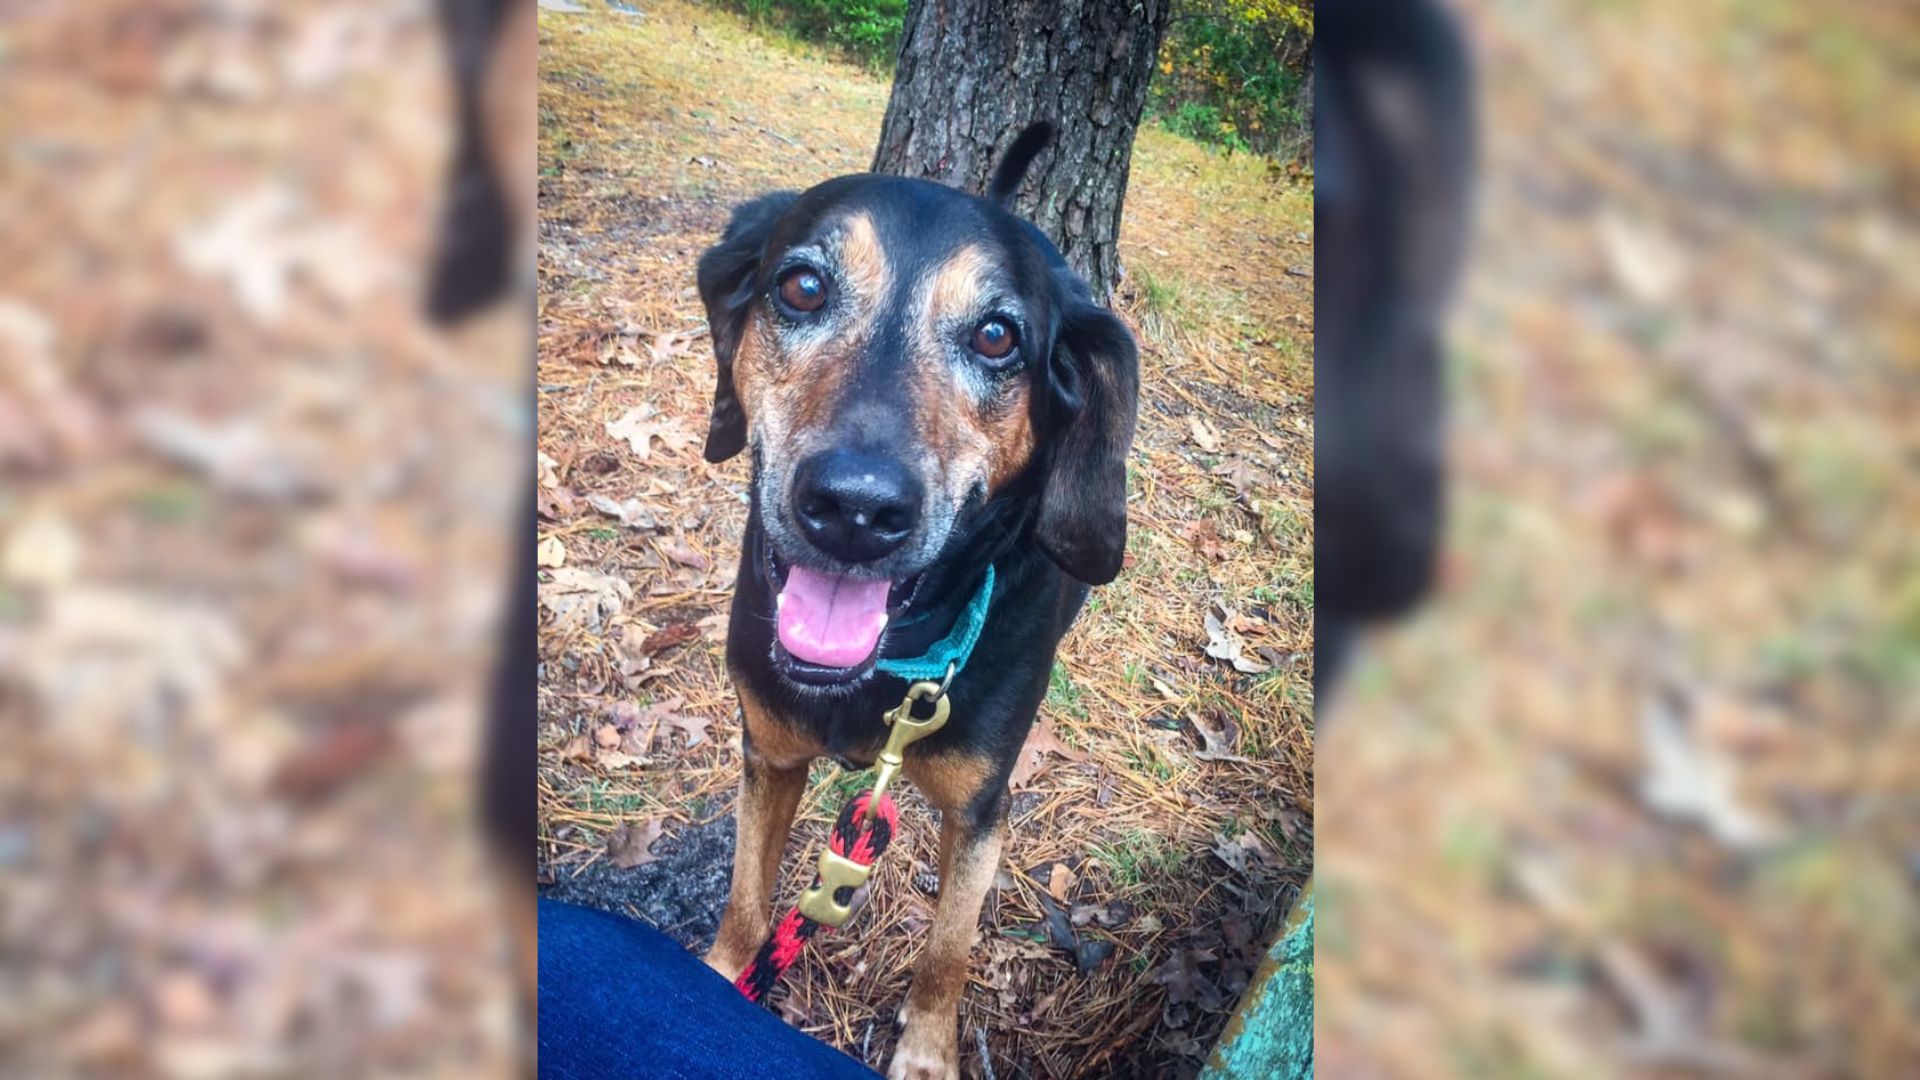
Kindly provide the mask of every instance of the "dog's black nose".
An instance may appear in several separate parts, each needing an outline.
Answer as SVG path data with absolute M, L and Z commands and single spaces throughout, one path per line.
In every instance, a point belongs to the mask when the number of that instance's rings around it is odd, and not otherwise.
M 797 470 L 793 487 L 795 516 L 806 538 L 824 553 L 849 563 L 866 562 L 881 558 L 903 545 L 918 523 L 923 499 L 922 485 L 906 467 L 891 457 L 834 449 L 805 459 Z

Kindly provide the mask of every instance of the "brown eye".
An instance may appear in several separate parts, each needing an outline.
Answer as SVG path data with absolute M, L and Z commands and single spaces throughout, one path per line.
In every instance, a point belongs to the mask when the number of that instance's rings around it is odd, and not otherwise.
M 825 281 L 816 272 L 803 267 L 791 271 L 781 279 L 778 288 L 780 298 L 788 307 L 801 312 L 811 312 L 819 310 L 824 304 L 826 297 Z
M 1006 321 L 996 318 L 991 318 L 982 322 L 973 333 L 972 346 L 975 351 L 987 359 L 1002 359 L 1012 352 L 1017 338 L 1012 328 Z

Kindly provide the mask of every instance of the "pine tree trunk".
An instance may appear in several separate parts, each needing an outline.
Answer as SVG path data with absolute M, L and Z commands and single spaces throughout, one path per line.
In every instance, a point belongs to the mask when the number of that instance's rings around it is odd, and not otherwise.
M 1009 3 L 986 0 L 913 0 L 906 15 L 895 78 L 872 170 L 933 179 L 982 193 L 1004 150 L 1029 123 L 1043 119 L 1056 125 L 1055 139 L 1030 170 L 1015 208 L 1048 235 L 1103 303 L 1121 272 L 1117 244 L 1132 147 L 1169 12 L 1170 0 L 1045 0 Z

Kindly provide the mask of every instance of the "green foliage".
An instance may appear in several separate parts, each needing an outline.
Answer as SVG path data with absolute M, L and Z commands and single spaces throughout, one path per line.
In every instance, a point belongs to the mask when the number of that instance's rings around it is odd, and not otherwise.
M 756 23 L 770 25 L 802 39 L 833 46 L 870 67 L 886 68 L 892 65 L 903 28 L 908 0 L 733 0 L 729 5 L 749 16 Z
M 1160 52 L 1159 67 L 1149 94 L 1149 112 L 1171 132 L 1235 152 L 1256 153 L 1283 161 L 1306 157 L 1311 147 L 1310 61 L 1313 32 L 1312 6 L 1268 0 L 1186 0 L 1177 6 Z

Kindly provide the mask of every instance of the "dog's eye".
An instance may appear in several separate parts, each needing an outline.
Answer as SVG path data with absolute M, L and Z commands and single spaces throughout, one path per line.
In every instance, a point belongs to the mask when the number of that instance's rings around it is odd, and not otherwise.
M 789 307 L 800 312 L 807 313 L 819 310 L 825 303 L 827 291 L 825 282 L 819 274 L 809 268 L 801 267 L 788 272 L 779 282 L 778 291 L 781 300 Z
M 1005 359 L 1013 350 L 1016 343 L 1016 335 L 1012 326 L 1001 318 L 987 318 L 975 328 L 972 338 L 972 348 L 983 357 L 992 360 Z

